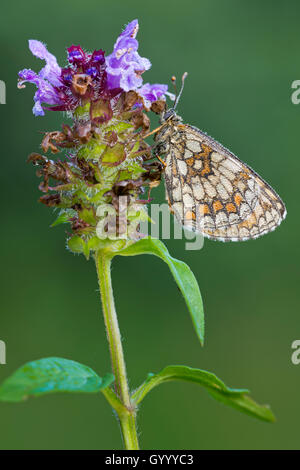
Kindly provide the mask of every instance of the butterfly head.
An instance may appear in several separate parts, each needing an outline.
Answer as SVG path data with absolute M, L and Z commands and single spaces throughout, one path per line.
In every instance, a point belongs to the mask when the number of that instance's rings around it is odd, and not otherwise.
M 160 120 L 161 124 L 163 124 L 167 122 L 167 121 L 171 122 L 170 121 L 174 122 L 181 121 L 181 119 L 177 114 L 174 108 L 169 108 L 162 114 Z

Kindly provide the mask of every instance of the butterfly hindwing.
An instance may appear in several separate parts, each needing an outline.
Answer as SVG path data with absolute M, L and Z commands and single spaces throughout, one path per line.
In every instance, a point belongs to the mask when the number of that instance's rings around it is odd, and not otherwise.
M 166 192 L 170 207 L 179 221 L 184 227 L 201 233 L 210 238 L 217 240 L 230 241 L 245 240 L 258 237 L 276 228 L 284 218 L 286 213 L 284 204 L 272 188 L 256 173 L 227 149 L 203 132 L 192 126 L 170 122 L 163 125 L 163 136 L 158 136 L 158 140 L 162 142 L 166 157 L 165 161 L 166 165 L 165 172 Z

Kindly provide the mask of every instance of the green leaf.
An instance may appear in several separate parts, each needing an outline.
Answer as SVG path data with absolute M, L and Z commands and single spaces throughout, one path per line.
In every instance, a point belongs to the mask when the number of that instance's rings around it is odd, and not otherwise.
M 106 144 L 102 144 L 96 139 L 91 139 L 86 145 L 82 146 L 77 155 L 79 159 L 93 160 L 97 160 L 97 162 L 106 148 Z
M 148 374 L 146 381 L 140 386 L 132 396 L 133 401 L 138 405 L 142 400 L 153 388 L 162 383 L 170 381 L 186 381 L 195 383 L 201 385 L 206 388 L 210 395 L 217 400 L 240 411 L 262 420 L 270 422 L 274 422 L 275 418 L 270 408 L 266 405 L 260 405 L 255 402 L 248 396 L 249 391 L 245 389 L 233 389 L 228 387 L 217 377 L 212 373 L 203 370 L 191 368 L 186 366 L 168 366 L 157 374 L 152 375 Z
M 142 254 L 152 254 L 160 258 L 167 263 L 174 278 L 185 300 L 193 321 L 196 332 L 202 346 L 204 342 L 204 313 L 202 300 L 200 290 L 196 279 L 188 265 L 181 261 L 171 257 L 165 245 L 160 240 L 149 237 L 146 237 L 135 243 L 129 247 L 117 253 L 118 255 L 125 256 L 132 256 Z
M 107 131 L 105 132 L 114 131 L 118 134 L 128 130 L 132 130 L 134 129 L 133 125 L 126 122 L 120 122 L 112 126 L 108 126 L 105 130 Z
M 133 178 L 134 179 L 138 179 L 138 178 L 141 174 L 146 172 L 146 169 L 142 168 L 141 169 L 140 163 L 139 163 L 134 160 L 130 160 L 126 161 L 126 168 L 119 173 L 119 181 L 120 181 Z
M 90 103 L 88 103 L 84 106 L 78 106 L 74 111 L 74 115 L 78 118 L 82 117 L 89 113 L 90 105 Z
M 0 387 L 0 401 L 18 402 L 23 400 L 30 396 L 37 396 L 57 392 L 76 392 L 95 393 L 107 387 L 115 380 L 113 374 L 108 374 L 101 378 L 90 368 L 77 362 L 61 358 L 51 357 L 27 363 L 20 368 L 2 383 Z
M 102 165 L 104 165 L 110 167 L 119 166 L 126 158 L 125 148 L 124 144 L 118 143 L 117 143 L 111 148 L 107 146 L 106 150 L 104 151 L 102 155 L 101 160 Z
M 125 247 L 127 243 L 127 241 L 122 239 L 112 240 L 108 238 L 102 239 L 101 239 L 96 236 L 90 238 L 87 243 L 88 249 L 92 251 L 98 251 L 100 250 L 104 252 L 105 251 L 108 253 L 112 253 L 117 252 L 121 249 Z
M 76 211 L 71 209 L 67 209 L 69 210 L 62 211 L 56 219 L 51 225 L 50 227 L 54 227 L 60 224 L 68 223 L 70 218 L 76 215 Z
M 96 223 L 96 218 L 94 214 L 94 212 L 92 208 L 83 208 L 79 213 L 80 219 L 81 219 L 85 222 L 91 225 L 95 225 Z
M 85 255 L 86 259 L 89 259 L 89 253 L 90 251 L 88 245 L 80 236 L 76 235 L 68 239 L 67 243 L 68 247 L 72 252 L 77 253 L 82 253 Z

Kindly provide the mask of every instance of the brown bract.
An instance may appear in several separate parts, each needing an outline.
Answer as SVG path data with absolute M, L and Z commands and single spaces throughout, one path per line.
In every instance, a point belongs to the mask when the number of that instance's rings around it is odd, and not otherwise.
M 50 149 L 52 153 L 57 153 L 61 150 L 53 143 L 61 143 L 66 139 L 66 135 L 62 132 L 58 131 L 52 131 L 54 132 L 50 132 L 46 133 L 42 141 L 41 146 L 44 152 L 46 152 Z
M 155 113 L 159 115 L 161 115 L 166 108 L 166 102 L 163 100 L 158 100 L 154 102 L 153 102 L 150 109 Z
M 72 83 L 72 88 L 74 92 L 82 96 L 86 94 L 88 87 L 92 82 L 91 76 L 86 74 L 76 74 L 73 76 Z
M 41 196 L 39 199 L 39 201 L 49 207 L 56 207 L 60 205 L 61 201 L 61 196 L 58 194 L 48 194 Z
M 67 162 L 58 161 L 56 162 L 36 153 L 34 153 L 29 156 L 28 161 L 41 167 L 37 170 L 37 176 L 44 177 L 43 182 L 39 185 L 39 189 L 43 192 L 47 192 L 49 188 L 49 179 L 50 177 L 64 184 L 69 183 L 73 181 L 75 177 L 71 168 Z
M 133 124 L 135 129 L 142 128 L 142 132 L 144 133 L 148 132 L 148 131 L 150 127 L 150 120 L 149 118 L 144 112 L 140 111 L 138 112 L 132 116 L 132 124 Z

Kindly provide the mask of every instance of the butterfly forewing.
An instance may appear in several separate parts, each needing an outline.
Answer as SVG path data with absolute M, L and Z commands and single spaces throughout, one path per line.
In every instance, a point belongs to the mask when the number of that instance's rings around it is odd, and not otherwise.
M 280 198 L 270 186 L 256 173 L 227 149 L 200 130 L 190 125 L 181 124 L 176 114 L 174 118 L 165 122 L 156 137 L 159 152 L 166 155 L 165 162 L 166 166 L 165 171 L 166 193 L 171 210 L 179 221 L 184 227 L 203 234 L 211 239 L 226 241 L 236 241 L 256 238 L 275 229 L 281 222 L 286 214 L 285 206 Z

